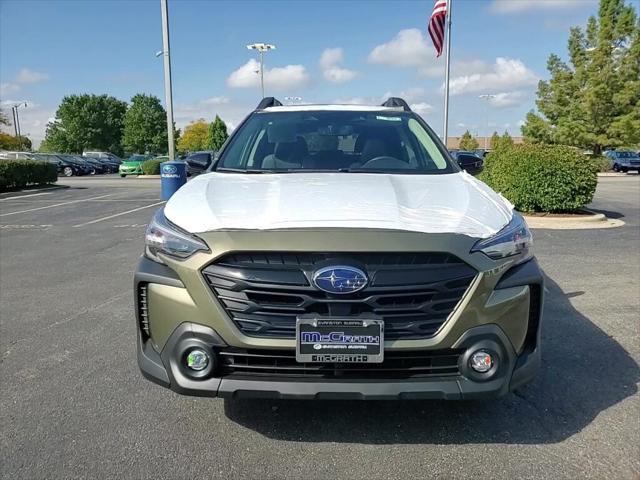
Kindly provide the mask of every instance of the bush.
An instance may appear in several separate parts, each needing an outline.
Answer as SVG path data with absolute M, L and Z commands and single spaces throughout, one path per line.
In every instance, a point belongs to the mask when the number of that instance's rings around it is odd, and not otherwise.
M 512 202 L 517 210 L 525 212 L 569 212 L 578 210 L 591 202 L 596 188 L 598 166 L 597 162 L 571 147 L 529 144 L 512 146 L 492 152 L 486 157 L 484 170 L 480 176 L 481 180 Z
M 57 166 L 51 163 L 28 160 L 0 160 L 0 191 L 3 191 L 14 188 L 22 188 L 31 185 L 54 183 L 57 179 Z
M 149 159 L 143 162 L 141 166 L 142 170 L 145 175 L 160 175 L 160 164 L 166 160 Z
M 612 163 L 611 159 L 605 156 L 593 156 L 595 157 L 591 157 L 593 161 L 596 166 L 598 172 L 606 172 L 611 170 L 612 168 Z

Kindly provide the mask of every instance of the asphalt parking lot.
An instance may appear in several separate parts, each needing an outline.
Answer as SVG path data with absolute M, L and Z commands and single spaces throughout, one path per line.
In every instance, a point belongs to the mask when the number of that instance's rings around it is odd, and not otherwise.
M 638 323 L 640 284 L 640 175 L 601 178 L 593 207 L 627 223 L 621 228 L 594 230 L 534 230 L 537 256 L 548 278 L 543 330 L 543 369 L 534 383 L 497 401 L 448 403 L 436 402 L 312 402 L 202 399 L 178 396 L 141 378 L 135 359 L 132 277 L 141 249 L 145 224 L 160 203 L 158 181 L 109 177 L 61 180 L 68 188 L 0 198 L 0 300 L 2 305 L 0 339 L 0 461 L 2 478 L 280 478 L 633 478 L 640 473 L 640 402 L 638 391 L 640 349 Z

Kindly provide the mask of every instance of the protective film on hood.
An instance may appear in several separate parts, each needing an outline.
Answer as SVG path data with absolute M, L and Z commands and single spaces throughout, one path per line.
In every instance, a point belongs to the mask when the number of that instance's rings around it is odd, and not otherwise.
M 510 221 L 513 207 L 507 200 L 473 177 L 464 172 L 451 174 L 427 175 L 411 175 L 360 173 L 286 173 L 242 174 L 213 172 L 196 178 L 183 187 L 170 199 L 165 208 L 165 214 L 170 221 L 189 232 L 196 233 L 220 230 L 251 230 L 333 228 L 389 229 L 428 233 L 456 233 L 478 238 L 491 237 Z

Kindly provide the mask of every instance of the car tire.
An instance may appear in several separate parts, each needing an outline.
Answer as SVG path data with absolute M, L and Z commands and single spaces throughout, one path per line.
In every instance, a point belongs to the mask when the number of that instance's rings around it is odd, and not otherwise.
M 614 172 L 619 172 L 619 166 L 616 164 L 614 164 L 612 168 Z
M 628 168 L 622 167 L 621 169 L 623 173 L 628 173 L 629 169 L 628 171 Z
M 124 178 L 127 176 L 124 174 L 120 174 L 121 177 Z
M 68 166 L 63 168 L 63 172 L 62 172 L 65 177 L 70 177 L 74 175 L 74 172 L 72 168 Z

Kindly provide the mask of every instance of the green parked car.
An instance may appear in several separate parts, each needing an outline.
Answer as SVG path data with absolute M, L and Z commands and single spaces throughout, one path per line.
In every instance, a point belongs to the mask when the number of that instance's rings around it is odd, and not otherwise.
M 143 174 L 142 168 L 141 166 L 143 162 L 153 157 L 149 155 L 134 154 L 127 159 L 122 162 L 119 167 L 119 173 L 121 177 L 125 177 L 128 175 L 139 175 Z

